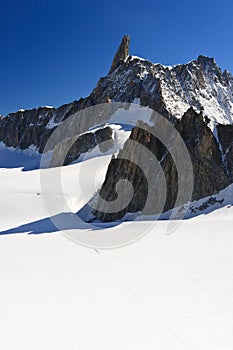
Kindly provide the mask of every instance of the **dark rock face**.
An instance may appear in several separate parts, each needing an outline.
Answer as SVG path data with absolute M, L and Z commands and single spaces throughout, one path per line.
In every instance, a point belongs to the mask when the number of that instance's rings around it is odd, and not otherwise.
M 97 146 L 99 146 L 100 151 L 104 153 L 110 150 L 113 146 L 113 131 L 111 127 L 107 126 L 107 127 L 99 129 L 94 132 L 88 132 L 79 136 L 78 138 L 74 137 L 66 139 L 55 147 L 51 163 L 51 166 L 55 167 L 56 166 L 66 165 L 70 164 L 76 160 L 78 160 L 81 154 L 87 153 L 94 149 Z
M 197 114 L 192 108 L 186 112 L 181 120 L 177 123 L 176 127 L 185 143 L 190 155 L 193 167 L 194 181 L 193 200 L 195 200 L 215 194 L 231 183 L 225 170 L 218 144 L 213 134 L 209 128 L 205 123 L 201 114 Z
M 61 106 L 58 109 L 45 107 L 12 113 L 7 116 L 0 119 L 0 141 L 4 142 L 6 146 L 23 149 L 27 149 L 30 145 L 34 145 L 41 154 L 46 143 L 51 134 L 61 121 L 67 118 L 78 110 L 80 105 L 82 105 L 82 99 L 78 102 L 74 102 L 68 105 Z
M 109 72 L 110 74 L 115 71 L 115 70 L 120 64 L 128 58 L 129 54 L 129 48 L 130 40 L 129 36 L 124 36 L 121 43 L 119 48 L 114 57 L 111 68 Z
M 52 109 L 41 108 L 23 112 L 19 111 L 11 114 L 7 117 L 0 119 L 0 140 L 4 142 L 6 146 L 18 148 L 22 149 L 26 149 L 32 144 L 40 148 L 43 147 L 43 138 L 49 137 L 51 130 L 46 129 L 46 125 L 52 117 L 53 113 Z
M 148 194 L 148 183 L 152 184 L 149 190 L 154 196 L 158 195 L 158 191 L 156 179 L 156 175 L 153 171 L 153 164 L 145 158 L 144 152 L 138 151 L 137 143 L 142 145 L 156 156 L 158 160 L 161 160 L 165 152 L 165 148 L 160 141 L 150 134 L 150 127 L 146 124 L 142 122 L 138 122 L 138 124 L 132 131 L 130 137 L 126 142 L 123 149 L 119 153 L 117 158 L 113 157 L 109 165 L 104 184 L 103 185 L 100 191 L 100 196 L 105 200 L 110 202 L 116 199 L 117 195 L 116 191 L 117 183 L 121 180 L 126 179 L 132 184 L 135 191 L 132 199 L 128 206 L 118 212 L 111 213 L 107 213 L 107 208 L 103 207 L 100 203 L 97 203 L 97 209 L 92 213 L 99 219 L 103 221 L 112 221 L 120 218 L 128 212 L 134 213 L 142 210 L 146 202 Z M 156 204 L 154 202 L 154 207 L 148 209 L 153 213 L 156 208 Z M 131 160 L 126 158 L 130 155 L 132 155 Z M 143 168 L 137 164 L 143 163 Z
M 220 144 L 221 144 L 224 162 L 225 167 L 231 181 L 232 183 L 233 181 L 233 125 L 218 125 L 217 127 L 217 131 Z
M 209 128 L 203 120 L 203 116 L 190 108 L 184 115 L 182 119 L 176 123 L 175 127 L 180 134 L 189 152 L 193 167 L 194 184 L 192 200 L 196 200 L 214 194 L 218 192 L 230 184 L 230 180 L 225 170 L 218 145 L 214 136 Z M 153 172 L 153 159 L 143 159 L 143 169 L 140 169 L 136 164 L 141 155 L 140 153 L 136 155 L 136 163 L 130 162 L 124 158 L 134 153 L 134 148 L 126 142 L 123 149 L 119 154 L 118 158 L 112 160 L 109 166 L 105 181 L 100 191 L 100 195 L 105 201 L 109 202 L 113 201 L 116 195 L 116 186 L 120 179 L 126 179 L 131 182 L 134 188 L 134 195 L 128 206 L 118 212 L 108 213 L 107 203 L 105 208 L 97 203 L 97 210 L 94 211 L 94 215 L 99 219 L 103 221 L 111 221 L 122 218 L 128 212 L 132 213 L 134 212 L 143 211 L 148 195 L 148 191 L 153 192 L 154 200 L 149 211 L 144 214 L 158 214 L 157 207 L 161 208 L 158 202 L 163 200 L 156 184 L 158 185 L 158 172 Z M 167 189 L 166 199 L 162 211 L 166 211 L 174 207 L 178 190 L 178 178 L 176 166 L 171 155 L 160 142 L 150 132 L 152 128 L 144 124 L 142 130 L 142 125 L 135 127 L 132 131 L 130 138 L 131 139 L 148 148 L 160 162 L 163 171 L 165 176 Z M 152 177 L 150 188 L 148 188 L 147 176 Z M 184 172 L 183 177 L 187 176 Z
M 95 133 L 90 132 L 82 135 L 75 140 L 68 152 L 65 158 L 64 165 L 70 164 L 71 163 L 79 158 L 82 153 L 86 153 L 91 151 L 93 149 L 98 145 L 99 145 L 100 151 L 104 153 L 111 149 L 113 145 L 113 130 L 109 127 L 105 127 L 107 128 L 100 129 L 94 132 Z

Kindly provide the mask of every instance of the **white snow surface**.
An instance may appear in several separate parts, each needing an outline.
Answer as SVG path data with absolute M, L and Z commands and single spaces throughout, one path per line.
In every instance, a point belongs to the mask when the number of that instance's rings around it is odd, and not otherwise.
M 52 178 L 54 172 L 61 171 L 63 195 L 67 198 L 68 209 L 63 208 L 62 213 L 70 211 L 75 212 L 93 195 L 104 179 L 110 156 L 104 156 L 62 168 L 38 170 L 23 172 L 19 169 L 0 169 L 0 180 L 2 185 L 0 189 L 0 279 L 1 283 L 0 294 L 0 348 L 6 350 L 67 350 L 90 350 L 94 349 L 109 350 L 152 350 L 156 349 L 163 350 L 231 350 L 233 345 L 233 239 L 232 228 L 233 207 L 225 206 L 213 212 L 182 221 L 173 234 L 166 235 L 167 221 L 159 221 L 143 238 L 132 244 L 120 249 L 95 251 L 73 243 L 51 227 L 47 212 L 44 207 L 41 194 L 40 173 L 44 171 L 48 178 Z M 118 224 L 122 233 L 146 229 L 147 221 Z M 82 169 L 86 181 L 84 190 L 86 197 L 78 190 L 78 172 Z M 57 199 L 61 194 L 57 192 L 52 182 L 49 188 L 50 195 Z M 100 236 L 106 230 L 104 226 L 94 233 Z M 80 229 L 80 234 L 91 234 L 88 229 Z M 61 214 L 61 208 L 54 208 L 54 214 Z M 232 198 L 232 191 L 228 190 L 228 203 Z M 109 234 L 114 234 L 114 228 L 109 228 Z M 90 181 L 94 175 L 95 185 Z
M 41 156 L 37 150 L 36 149 L 34 145 L 29 146 L 29 148 L 25 150 L 17 149 L 12 147 L 8 147 L 2 142 L 0 142 L 0 168 L 23 168 L 26 170 L 31 170 L 39 167 Z
M 46 105 L 42 107 L 45 108 L 54 109 L 54 107 L 49 105 Z
M 153 112 L 150 108 L 146 107 L 142 107 L 140 104 L 140 99 L 134 99 L 134 101 L 130 104 L 129 109 L 125 110 L 123 107 L 117 109 L 110 119 L 109 121 L 110 125 L 111 123 L 120 124 L 124 127 L 125 126 L 131 129 L 136 125 L 139 120 L 141 120 L 149 124 L 150 125 L 154 125 L 152 121 L 151 120 L 152 112 Z

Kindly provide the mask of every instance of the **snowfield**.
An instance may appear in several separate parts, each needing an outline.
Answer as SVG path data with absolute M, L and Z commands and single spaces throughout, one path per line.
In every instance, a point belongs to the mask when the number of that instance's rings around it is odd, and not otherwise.
M 69 240 L 50 222 L 41 187 L 41 172 L 48 180 L 48 195 L 59 203 L 54 209 L 53 215 L 63 215 L 65 232 L 71 230 L 67 217 L 80 209 L 93 195 L 102 182 L 111 156 L 107 155 L 62 168 L 24 171 L 19 168 L 0 168 L 0 242 L 0 330 L 0 349 L 9 350 L 75 350 L 79 349 L 122 350 L 232 350 L 233 343 L 233 207 L 227 205 L 212 212 L 183 221 L 171 235 L 166 234 L 168 221 L 158 221 L 143 238 L 123 248 L 110 250 L 88 249 Z M 128 223 L 119 223 L 117 230 L 126 235 L 132 232 L 145 231 L 148 227 L 148 221 L 136 221 Z M 93 233 L 90 228 L 80 225 L 80 235 L 90 234 L 101 235 L 111 234 L 116 228 L 103 226 Z M 56 171 L 61 173 L 62 185 L 62 193 L 57 193 L 57 188 L 52 180 Z M 78 175 L 81 170 L 86 181 L 80 189 Z M 67 206 L 60 208 L 60 195 L 65 197 Z

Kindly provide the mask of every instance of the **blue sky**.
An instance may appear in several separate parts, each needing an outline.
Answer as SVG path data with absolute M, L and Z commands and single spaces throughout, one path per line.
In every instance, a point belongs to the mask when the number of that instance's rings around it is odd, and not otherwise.
M 131 38 L 131 53 L 168 65 L 186 62 L 196 58 L 200 54 L 214 57 L 222 69 L 227 69 L 233 73 L 233 26 L 232 22 L 233 14 L 233 0 L 212 1 L 208 0 L 196 1 L 175 0 L 107 1 L 42 0 L 0 0 L 0 82 L 1 86 L 0 97 L 0 113 L 5 115 L 20 108 L 30 108 L 42 105 L 50 105 L 57 106 L 88 95 L 94 87 L 100 77 L 106 75 L 109 69 L 115 52 L 124 34 L 129 34 Z

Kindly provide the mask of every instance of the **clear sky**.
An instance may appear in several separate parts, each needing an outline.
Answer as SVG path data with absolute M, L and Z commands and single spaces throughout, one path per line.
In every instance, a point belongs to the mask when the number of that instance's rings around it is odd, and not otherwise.
M 131 38 L 131 54 L 139 56 L 168 65 L 186 62 L 196 58 L 200 54 L 214 57 L 221 68 L 233 72 L 233 0 L 216 1 L 204 0 L 133 0 L 102 1 L 56 0 L 0 0 L 0 43 L 1 47 L 0 56 L 0 114 L 6 114 L 21 108 L 25 109 L 45 105 L 57 106 L 88 95 L 94 87 L 100 77 L 106 75 L 109 69 L 115 52 L 124 34 L 129 34 Z

